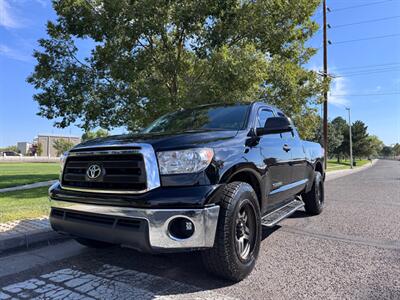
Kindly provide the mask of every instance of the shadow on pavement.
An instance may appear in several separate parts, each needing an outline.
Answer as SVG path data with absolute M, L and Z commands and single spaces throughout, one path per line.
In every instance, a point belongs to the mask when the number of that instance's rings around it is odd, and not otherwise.
M 182 294 L 199 292 L 203 291 L 205 292 L 230 286 L 235 283 L 216 277 L 207 272 L 202 263 L 201 254 L 199 251 L 167 254 L 152 254 L 142 253 L 132 249 L 115 247 L 105 250 L 95 250 L 89 254 L 71 259 L 67 263 L 79 268 L 80 271 L 90 274 L 95 274 L 106 265 L 111 265 L 125 269 L 132 270 L 153 276 L 157 276 L 169 280 L 185 284 L 185 289 L 181 291 L 176 290 L 175 294 Z M 271 235 L 281 227 L 279 225 L 272 228 L 263 227 L 262 232 L 262 240 L 266 240 Z M 168 290 L 169 295 L 174 294 L 174 290 Z M 162 295 L 159 290 L 156 295 Z M 154 292 L 150 288 L 150 292 Z
M 308 214 L 304 211 L 300 210 L 301 211 L 297 211 L 287 218 L 291 219 L 290 218 L 296 219 L 299 218 L 307 218 L 312 217 L 312 216 Z

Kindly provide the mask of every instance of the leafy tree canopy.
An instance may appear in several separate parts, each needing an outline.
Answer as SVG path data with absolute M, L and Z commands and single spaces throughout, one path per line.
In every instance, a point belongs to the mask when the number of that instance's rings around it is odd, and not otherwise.
M 344 137 L 342 133 L 341 128 L 338 128 L 337 124 L 329 121 L 328 126 L 328 153 L 330 157 L 336 156 L 340 155 L 340 147 L 343 143 Z M 322 120 L 319 121 L 320 126 L 318 128 L 315 133 L 315 135 L 312 140 L 316 142 L 319 142 L 322 146 L 323 144 L 323 135 Z
M 384 145 L 382 141 L 376 136 L 375 135 L 371 135 L 366 138 L 367 140 L 366 156 L 369 158 L 373 157 L 377 157 L 380 153 Z
M 63 154 L 65 152 L 72 148 L 74 145 L 71 141 L 64 139 L 57 139 L 56 141 L 55 139 L 53 146 L 55 147 L 53 148 L 57 150 L 57 156 L 59 156 Z
M 107 137 L 109 134 L 110 133 L 106 130 L 101 128 L 96 131 L 86 131 L 82 136 L 82 141 L 84 141 L 97 138 L 103 137 Z
M 358 120 L 352 124 L 352 144 L 353 156 L 358 158 L 365 157 L 369 158 L 378 156 L 382 149 L 384 143 L 376 136 L 372 135 L 368 135 L 367 128 L 368 128 L 362 121 Z M 329 155 L 338 157 L 337 158 L 339 162 L 342 157 L 348 157 L 350 152 L 349 131 L 349 126 L 343 117 L 337 117 L 329 123 L 328 134 Z M 321 133 L 317 131 L 317 136 L 321 138 Z
M 396 143 L 393 147 L 393 151 L 395 156 L 400 156 L 400 144 L 398 143 Z
M 382 149 L 380 154 L 385 157 L 388 157 L 393 156 L 394 152 L 392 147 L 388 146 L 384 146 Z
M 356 157 L 363 157 L 368 156 L 369 152 L 369 146 L 367 129 L 368 127 L 362 121 L 358 120 L 356 122 L 352 124 L 352 133 L 353 151 L 353 155 Z
M 281 108 L 295 119 L 303 136 L 309 136 L 316 120 L 313 107 L 327 86 L 316 72 L 304 69 L 304 65 L 317 50 L 305 46 L 305 42 L 316 32 L 318 26 L 310 18 L 319 4 L 320 0 L 261 0 L 257 1 L 229 0 L 167 1 L 145 0 L 54 0 L 53 5 L 58 17 L 56 22 L 47 23 L 48 38 L 39 39 L 41 49 L 34 52 L 37 62 L 34 73 L 27 79 L 38 91 L 34 98 L 40 105 L 39 115 L 56 120 L 55 125 L 62 128 L 76 122 L 86 130 L 99 126 L 107 129 L 117 126 L 125 126 L 130 130 L 141 127 L 162 114 L 178 109 L 206 103 L 264 100 Z M 85 55 L 78 46 L 83 44 L 82 39 L 84 44 L 93 46 L 89 54 Z

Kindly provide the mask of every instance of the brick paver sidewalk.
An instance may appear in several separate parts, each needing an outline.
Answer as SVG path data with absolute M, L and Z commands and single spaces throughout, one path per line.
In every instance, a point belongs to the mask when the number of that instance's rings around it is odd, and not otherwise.
M 11 221 L 9 222 L 4 223 L 0 223 L 0 236 L 9 235 L 19 234 L 21 233 L 25 234 L 30 232 L 34 232 L 39 230 L 48 229 L 49 227 L 49 223 L 48 218 L 44 217 L 43 218 L 24 220 Z
M 3 251 L 19 247 L 28 247 L 35 243 L 48 241 L 56 239 L 62 237 L 52 230 L 50 226 L 48 218 L 42 217 L 43 218 L 34 219 L 13 221 L 4 223 L 0 223 L 0 252 Z

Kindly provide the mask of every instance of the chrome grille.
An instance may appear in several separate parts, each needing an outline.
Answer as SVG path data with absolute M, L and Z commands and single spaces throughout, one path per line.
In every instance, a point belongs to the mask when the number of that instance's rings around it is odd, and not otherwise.
M 62 188 L 66 189 L 83 191 L 88 192 L 115 193 L 141 193 L 160 186 L 158 171 L 158 167 L 154 152 L 151 146 L 143 143 L 141 147 L 126 148 L 116 147 L 105 148 L 76 149 L 69 153 L 65 163 L 61 182 Z M 88 168 L 94 165 L 99 166 L 101 170 L 100 175 L 95 178 L 90 178 L 90 174 L 88 174 Z

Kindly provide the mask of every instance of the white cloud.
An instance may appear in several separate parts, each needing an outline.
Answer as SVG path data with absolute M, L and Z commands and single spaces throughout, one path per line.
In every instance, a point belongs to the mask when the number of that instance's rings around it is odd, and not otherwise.
M 9 2 L 5 0 L 0 0 L 0 26 L 2 26 L 6 28 L 17 28 L 22 27 L 22 24 L 15 15 L 12 10 L 11 6 Z
M 26 55 L 18 51 L 14 50 L 7 46 L 3 44 L 0 44 L 0 55 L 5 57 L 20 61 L 27 62 L 32 60 L 32 57 L 28 55 Z
M 336 106 L 348 106 L 350 103 L 346 96 L 348 94 L 348 90 L 347 81 L 344 77 L 339 77 L 337 78 L 332 79 L 331 87 L 330 91 L 328 95 L 328 103 L 332 104 Z

